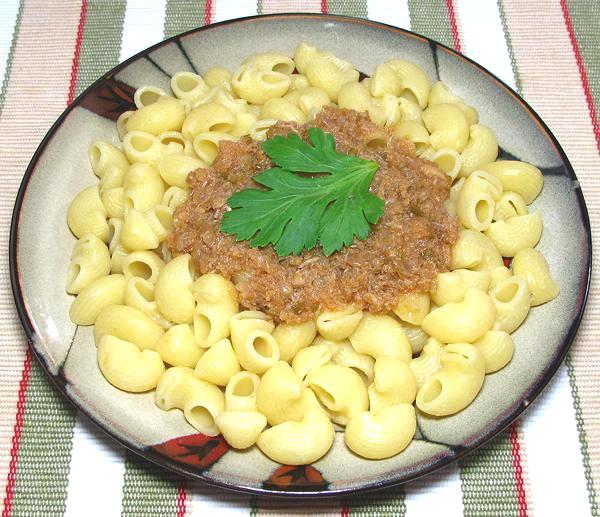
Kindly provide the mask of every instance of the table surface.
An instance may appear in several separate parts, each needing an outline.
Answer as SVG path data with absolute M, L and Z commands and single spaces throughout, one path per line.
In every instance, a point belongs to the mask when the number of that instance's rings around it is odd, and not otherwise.
M 0 489 L 4 516 L 39 515 L 99 516 L 186 515 L 365 515 L 576 516 L 599 515 L 597 495 L 600 485 L 600 285 L 593 281 L 586 314 L 568 359 L 533 406 L 504 433 L 457 464 L 403 487 L 341 500 L 296 504 L 234 494 L 180 479 L 132 455 L 106 437 L 57 393 L 31 354 L 15 311 L 9 283 L 8 252 L 0 255 Z M 600 38 L 600 17 L 594 13 L 595 0 L 254 0 L 81 0 L 0 0 L 0 249 L 8 250 L 8 234 L 14 199 L 27 163 L 49 127 L 76 95 L 100 75 L 129 56 L 166 37 L 208 23 L 255 14 L 308 11 L 365 17 L 412 30 L 459 50 L 492 71 L 519 92 L 544 119 L 563 146 L 577 174 L 587 202 L 597 251 L 600 238 L 600 130 L 597 119 L 600 102 L 600 59 L 596 51 Z

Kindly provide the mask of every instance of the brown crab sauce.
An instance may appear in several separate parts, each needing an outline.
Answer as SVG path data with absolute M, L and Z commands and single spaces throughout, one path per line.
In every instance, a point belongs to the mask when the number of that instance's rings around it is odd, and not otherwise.
M 391 130 L 378 127 L 365 115 L 354 111 L 327 107 L 305 126 L 281 121 L 270 129 L 269 136 L 297 133 L 306 141 L 308 128 L 316 126 L 334 135 L 337 151 L 376 161 L 379 165 L 370 188 L 373 193 L 385 201 L 384 213 L 368 237 L 326 257 L 318 247 L 293 257 L 278 257 L 272 247 L 251 248 L 247 241 L 238 242 L 218 229 L 223 215 L 228 209 L 227 200 L 232 194 L 249 186 L 258 187 L 251 178 L 273 165 L 258 144 L 248 139 L 221 142 L 219 155 L 211 167 L 190 172 L 188 179 L 190 198 L 175 211 L 172 231 L 168 238 L 168 245 L 172 254 L 190 253 L 196 269 L 201 273 L 216 272 L 233 281 L 238 291 L 242 308 L 263 311 L 277 321 L 297 323 L 314 318 L 319 312 L 351 306 L 375 313 L 384 313 L 393 310 L 401 293 L 429 291 L 437 274 L 448 269 L 452 247 L 457 239 L 457 222 L 447 211 L 444 204 L 449 195 L 450 179 L 431 162 L 416 157 L 413 144 L 394 137 Z

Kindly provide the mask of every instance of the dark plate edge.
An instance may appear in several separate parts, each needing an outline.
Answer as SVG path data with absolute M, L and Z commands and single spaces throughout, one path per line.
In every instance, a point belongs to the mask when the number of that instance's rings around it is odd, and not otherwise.
M 18 226 L 21 209 L 27 186 L 44 148 L 67 116 L 79 103 L 84 96 L 134 61 L 165 45 L 188 35 L 221 26 L 254 21 L 261 18 L 283 19 L 292 17 L 342 22 L 369 26 L 423 40 L 439 47 L 470 64 L 493 79 L 517 101 L 523 105 L 535 122 L 541 126 L 558 152 L 571 179 L 578 181 L 569 159 L 552 132 L 533 108 L 510 87 L 495 75 L 474 61 L 450 48 L 422 35 L 383 23 L 347 16 L 304 13 L 285 13 L 281 14 L 259 15 L 229 20 L 190 30 L 160 42 L 132 56 L 106 73 L 93 83 L 72 102 L 49 129 L 33 155 L 24 175 L 16 197 L 11 223 L 9 242 L 9 265 L 11 286 L 18 315 L 34 354 L 45 371 L 68 401 L 111 437 L 127 449 L 147 459 L 180 475 L 200 480 L 211 485 L 230 490 L 264 496 L 283 498 L 317 498 L 336 497 L 383 489 L 408 483 L 443 468 L 490 441 L 503 431 L 524 412 L 547 385 L 564 360 L 572 344 L 582 319 L 589 293 L 592 267 L 592 245 L 590 219 L 581 188 L 575 188 L 581 218 L 586 235 L 587 252 L 585 256 L 584 271 L 588 274 L 584 280 L 585 285 L 580 286 L 580 306 L 555 359 L 549 366 L 541 379 L 528 394 L 527 404 L 520 403 L 501 420 L 492 426 L 492 430 L 469 447 L 407 478 L 372 483 L 364 487 L 315 492 L 303 492 L 293 491 L 281 492 L 259 488 L 231 484 L 206 477 L 151 451 L 140 450 L 116 436 L 88 412 L 72 400 L 66 391 L 64 377 L 51 374 L 45 360 L 32 344 L 36 335 L 34 326 L 28 316 L 17 267 Z

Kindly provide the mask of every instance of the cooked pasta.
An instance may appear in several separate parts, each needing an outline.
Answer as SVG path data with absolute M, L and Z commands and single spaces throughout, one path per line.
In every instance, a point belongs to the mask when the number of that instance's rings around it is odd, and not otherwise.
M 528 208 L 543 189 L 543 176 L 538 167 L 518 160 L 497 160 L 499 148 L 493 129 L 480 122 L 478 112 L 440 80 L 434 84 L 419 65 L 396 58 L 378 65 L 370 76 L 361 80 L 353 64 L 319 48 L 301 42 L 292 58 L 276 50 L 249 56 L 232 72 L 217 65 L 199 74 L 184 70 L 172 76 L 169 91 L 150 85 L 135 90 L 135 109 L 121 114 L 116 123 L 115 143 L 93 140 L 88 151 L 89 164 L 98 181 L 75 196 L 67 210 L 67 224 L 76 239 L 67 272 L 66 292 L 75 296 L 69 318 L 77 325 L 93 325 L 99 370 L 114 388 L 133 393 L 155 390 L 155 403 L 162 411 L 180 410 L 192 429 L 211 437 L 220 434 L 236 450 L 256 446 L 273 461 L 291 465 L 306 465 L 324 456 L 334 443 L 334 424 L 345 426 L 344 441 L 353 453 L 368 459 L 384 459 L 402 452 L 415 436 L 418 412 L 440 418 L 463 411 L 475 400 L 489 374 L 502 370 L 519 350 L 511 335 L 526 319 L 531 308 L 553 300 L 561 290 L 541 252 L 535 249 L 543 234 L 542 216 Z M 264 307 L 252 311 L 235 275 L 218 274 L 209 266 L 195 260 L 194 251 L 174 249 L 169 237 L 185 203 L 196 195 L 190 173 L 211 167 L 228 141 L 263 141 L 277 122 L 305 125 L 330 106 L 360 112 L 378 126 L 365 145 L 374 148 L 402 138 L 412 159 L 419 157 L 449 185 L 449 198 L 440 202 L 456 220 L 459 238 L 448 252 L 448 269 L 439 273 L 428 291 L 395 290 L 385 313 L 372 311 L 354 300 L 328 308 L 325 303 L 300 322 L 278 317 Z M 303 262 L 298 268 L 298 286 L 302 279 Z M 509 269 L 502 258 L 513 258 Z

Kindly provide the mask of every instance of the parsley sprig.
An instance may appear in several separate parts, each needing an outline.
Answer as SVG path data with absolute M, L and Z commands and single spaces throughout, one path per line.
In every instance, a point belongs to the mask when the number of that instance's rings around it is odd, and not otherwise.
M 228 204 L 232 210 L 225 213 L 220 228 L 226 234 L 235 235 L 237 240 L 250 240 L 251 247 L 264 247 L 271 243 L 279 256 L 297 255 L 320 244 L 324 254 L 328 256 L 353 242 L 354 238 L 365 239 L 371 231 L 371 224 L 376 224 L 383 213 L 384 201 L 368 191 L 378 166 L 376 162 L 336 152 L 334 136 L 315 127 L 308 130 L 311 145 L 303 141 L 297 134 L 291 133 L 286 137 L 276 136 L 262 143 L 263 150 L 277 166 L 267 170 L 254 177 L 254 181 L 268 189 L 247 188 L 229 197 Z M 307 177 L 306 173 L 320 175 Z

